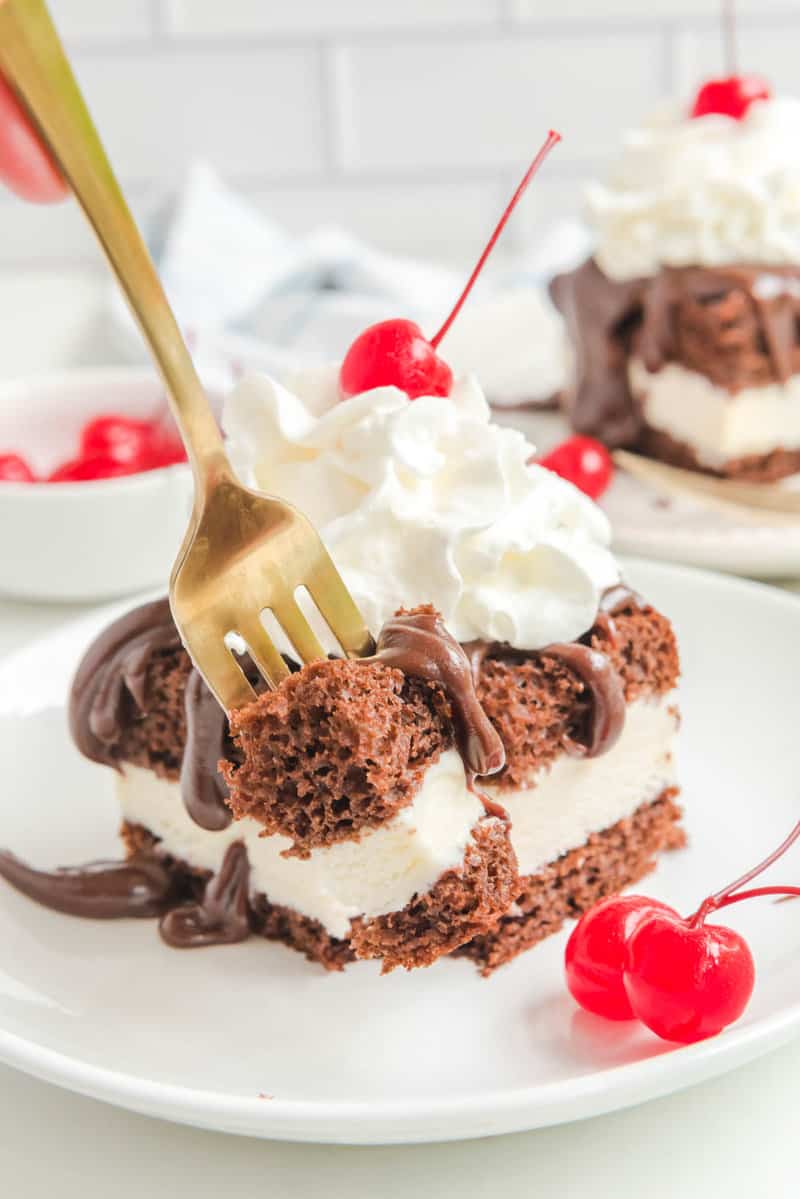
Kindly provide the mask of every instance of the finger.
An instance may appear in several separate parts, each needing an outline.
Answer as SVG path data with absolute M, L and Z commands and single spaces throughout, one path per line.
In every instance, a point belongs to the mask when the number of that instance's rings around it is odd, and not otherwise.
M 21 197 L 34 202 L 47 203 L 62 199 L 67 195 L 68 189 L 66 184 L 31 124 L 20 103 L 6 81 L 0 75 L 0 179 Z

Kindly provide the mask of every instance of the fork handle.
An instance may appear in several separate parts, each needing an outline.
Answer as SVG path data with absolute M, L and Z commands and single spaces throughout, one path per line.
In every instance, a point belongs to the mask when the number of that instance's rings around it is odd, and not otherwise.
M 193 467 L 198 502 L 209 482 L 231 472 L 218 426 L 148 251 L 131 214 L 102 145 L 44 0 L 0 0 L 0 68 L 21 100 L 81 206 L 104 251 L 164 379 L 170 402 Z

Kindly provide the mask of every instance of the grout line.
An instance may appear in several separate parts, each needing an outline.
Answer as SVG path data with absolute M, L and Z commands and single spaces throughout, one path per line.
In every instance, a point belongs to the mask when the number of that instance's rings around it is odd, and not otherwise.
M 320 44 L 318 48 L 319 98 L 320 135 L 322 142 L 322 159 L 328 178 L 338 176 L 340 156 L 338 152 L 340 117 L 338 97 L 338 68 L 335 56 L 336 50 L 327 44 Z
M 170 0 L 150 0 L 150 14 L 151 26 L 154 37 L 160 41 L 168 36 L 168 23 L 166 19 L 166 13 L 170 4 Z
M 441 24 L 365 29 L 344 27 L 316 32 L 292 31 L 245 30 L 204 34 L 177 31 L 165 20 L 167 0 L 150 0 L 152 19 L 151 34 L 156 34 L 162 47 L 178 54 L 233 49 L 243 52 L 258 52 L 265 49 L 304 49 L 322 44 L 330 46 L 376 47 L 459 40 L 466 44 L 485 41 L 488 37 L 496 41 L 512 43 L 522 36 L 539 39 L 548 37 L 587 40 L 593 37 L 630 36 L 663 32 L 665 19 L 675 32 L 705 33 L 719 29 L 717 15 L 693 15 L 682 19 L 663 17 L 593 17 L 581 20 L 533 18 L 529 20 L 515 16 L 509 0 L 499 0 L 494 19 L 467 23 L 446 21 Z M 146 35 L 121 36 L 113 34 L 70 38 L 71 46 L 88 55 L 103 53 L 110 49 L 135 51 L 150 48 Z M 742 30 L 796 29 L 800 24 L 800 15 L 795 5 L 752 13 L 742 13 L 737 20 Z
M 497 27 L 507 32 L 518 28 L 518 24 L 513 5 L 513 0 L 497 0 L 498 7 L 496 17 Z
M 545 36 L 585 42 L 593 37 L 634 37 L 658 32 L 656 23 L 637 21 L 623 23 L 616 21 L 573 24 L 497 25 L 424 28 L 372 31 L 360 30 L 313 34 L 252 32 L 221 33 L 213 35 L 180 34 L 160 29 L 159 46 L 163 51 L 179 55 L 225 51 L 233 51 L 244 54 L 275 50 L 307 50 L 323 44 L 332 48 L 379 49 L 429 44 L 453 46 L 483 44 L 490 42 L 515 46 L 520 40 L 540 41 Z M 135 54 L 139 49 L 151 50 L 145 37 L 123 40 L 113 35 L 72 39 L 72 46 L 87 56 L 104 53 L 110 49 Z
M 347 54 L 337 45 L 330 48 L 327 53 L 328 72 L 327 76 L 328 94 L 331 110 L 328 115 L 328 131 L 331 138 L 330 151 L 335 176 L 340 179 L 350 178 L 348 162 L 353 161 L 358 152 L 355 115 L 356 106 Z
M 517 174 L 525 165 L 521 157 L 513 162 L 488 165 L 467 165 L 435 170 L 411 167 L 397 170 L 365 169 L 336 169 L 330 172 L 314 169 L 272 173 L 268 171 L 226 171 L 222 166 L 218 171 L 225 184 L 234 189 L 247 190 L 283 189 L 287 190 L 323 187 L 362 189 L 392 187 L 456 186 L 492 184 L 505 187 L 518 182 Z M 561 164 L 558 169 L 552 168 L 541 182 L 546 187 L 548 183 L 573 184 L 601 170 L 607 161 L 604 157 L 586 157 Z M 129 192 L 150 193 L 163 184 L 163 180 L 141 175 L 128 175 L 121 181 Z M 212 157 L 208 155 L 208 162 L 217 170 Z M 6 202 L 0 198 L 0 212 Z M 165 194 L 169 187 L 162 187 Z
M 662 40 L 660 70 L 662 92 L 666 95 L 673 95 L 677 89 L 679 57 L 679 29 L 675 22 L 667 22 L 662 29 Z
M 706 33 L 718 30 L 719 22 L 715 14 L 694 14 L 681 19 L 664 15 L 575 19 L 535 17 L 529 20 L 515 15 L 511 0 L 498 0 L 494 15 L 477 22 L 444 21 L 440 24 L 361 29 L 356 26 L 316 31 L 223 30 L 213 33 L 179 32 L 167 18 L 170 0 L 150 0 L 150 34 L 79 36 L 68 39 L 72 48 L 87 56 L 106 53 L 110 50 L 134 53 L 151 50 L 154 42 L 161 48 L 179 54 L 223 50 L 257 53 L 265 49 L 305 49 L 318 45 L 381 48 L 385 46 L 461 41 L 465 44 L 481 43 L 489 38 L 495 41 L 512 43 L 520 38 L 542 39 L 547 37 L 586 40 L 596 37 L 613 37 L 663 33 L 665 20 L 674 33 Z M 738 23 L 741 30 L 798 29 L 800 16 L 795 5 L 739 14 Z

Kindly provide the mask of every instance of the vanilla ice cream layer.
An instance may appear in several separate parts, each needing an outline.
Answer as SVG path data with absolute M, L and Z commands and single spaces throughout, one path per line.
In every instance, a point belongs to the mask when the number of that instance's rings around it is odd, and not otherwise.
M 160 839 L 162 851 L 201 870 L 218 872 L 229 844 L 240 841 L 245 843 L 249 857 L 251 894 L 265 894 L 271 903 L 286 906 L 321 923 L 332 937 L 347 937 L 352 917 L 376 916 L 403 909 L 416 893 L 428 893 L 443 873 L 461 864 L 472 830 L 485 811 L 479 798 L 468 788 L 462 760 L 456 750 L 448 750 L 428 769 L 413 801 L 384 825 L 364 832 L 359 840 L 344 841 L 312 850 L 309 859 L 280 856 L 292 843 L 283 836 L 262 836 L 264 826 L 252 818 L 240 819 L 221 832 L 209 832 L 197 826 L 185 810 L 178 783 L 164 781 L 147 770 L 125 764 L 116 788 L 125 822 L 142 826 Z
M 512 821 L 511 838 L 518 860 L 520 875 L 534 874 L 561 855 L 584 844 L 592 833 L 601 832 L 633 814 L 640 805 L 654 801 L 664 789 L 675 785 L 674 743 L 679 724 L 676 692 L 662 696 L 635 700 L 628 706 L 623 731 L 613 748 L 598 758 L 574 758 L 564 754 L 537 775 L 526 789 L 509 790 L 488 786 L 484 789 L 505 807 Z
M 784 384 L 778 382 L 743 389 L 733 393 L 712 383 L 706 376 L 671 362 L 656 372 L 649 372 L 641 361 L 634 359 L 629 363 L 629 378 L 632 392 L 639 402 L 647 425 L 691 447 L 701 465 L 717 470 L 730 460 L 753 455 L 765 455 L 780 448 L 793 450 L 800 448 L 800 375 L 794 375 Z

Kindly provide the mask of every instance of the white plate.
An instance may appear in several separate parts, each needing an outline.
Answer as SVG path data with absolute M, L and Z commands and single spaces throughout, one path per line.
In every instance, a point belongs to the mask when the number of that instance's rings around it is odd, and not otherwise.
M 615 550 L 620 553 L 639 554 L 652 558 L 709 568 L 752 577 L 781 579 L 800 575 L 800 523 L 768 525 L 749 524 L 725 511 L 684 497 L 664 499 L 648 486 L 618 471 L 614 483 L 601 501 L 613 526 Z M 498 422 L 520 428 L 540 450 L 544 451 L 571 434 L 560 414 L 519 410 L 494 413 Z
M 0 883 L 0 1058 L 44 1079 L 154 1116 L 261 1137 L 354 1143 L 411 1142 L 496 1134 L 577 1119 L 655 1097 L 729 1069 L 783 1042 L 800 1029 L 800 923 L 795 905 L 762 901 L 743 905 L 729 918 L 751 941 L 759 969 L 758 989 L 743 1020 L 715 1040 L 684 1049 L 667 1046 L 636 1025 L 611 1025 L 576 1010 L 560 975 L 565 932 L 483 981 L 466 961 L 443 961 L 426 971 L 380 977 L 375 963 L 358 964 L 339 975 L 328 975 L 282 946 L 251 940 L 243 945 L 180 953 L 163 946 L 151 921 L 111 923 L 83 921 L 44 911 Z M 675 619 L 685 664 L 682 766 L 691 848 L 665 858 L 645 889 L 687 911 L 776 845 L 798 816 L 797 643 L 800 638 L 800 603 L 792 596 L 747 583 L 679 568 L 633 563 L 628 577 Z M 62 630 L 0 665 L 0 753 L 3 765 L 0 840 L 39 864 L 66 864 L 113 852 L 116 812 L 106 771 L 81 760 L 67 741 L 63 708 L 70 670 L 91 634 L 110 616 L 108 612 Z M 797 858 L 773 877 L 797 880 Z

